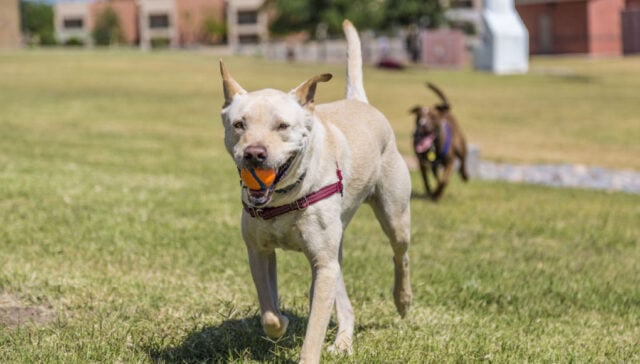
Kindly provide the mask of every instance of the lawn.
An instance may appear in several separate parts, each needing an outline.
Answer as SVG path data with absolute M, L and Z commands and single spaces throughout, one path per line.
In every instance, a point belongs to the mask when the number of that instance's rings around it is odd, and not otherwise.
M 239 229 L 240 206 L 237 172 L 223 148 L 219 109 L 223 102 L 216 55 L 204 52 L 142 53 L 130 51 L 25 51 L 0 55 L 0 362 L 84 363 L 91 362 L 291 362 L 297 359 L 305 329 L 310 271 L 303 255 L 279 251 L 280 302 L 292 321 L 288 335 L 276 343 L 261 335 L 256 298 Z M 415 301 L 407 320 L 396 316 L 391 294 L 392 276 L 391 251 L 367 206 L 357 214 L 345 237 L 345 280 L 356 314 L 355 354 L 347 359 L 323 355 L 325 362 L 381 363 L 466 362 L 640 362 L 640 195 L 510 184 L 475 180 L 463 185 L 456 176 L 440 204 L 420 198 L 422 188 L 415 172 L 416 197 L 412 201 L 412 275 Z M 498 77 L 482 73 L 410 69 L 402 73 L 365 69 L 365 83 L 371 101 L 390 117 L 403 152 L 409 154 L 412 122 L 407 110 L 415 104 L 436 101 L 422 83 L 429 79 L 442 87 L 451 99 L 470 141 L 479 145 L 483 158 L 514 162 L 568 162 L 640 170 L 640 124 L 637 114 L 640 58 L 613 59 L 535 58 L 529 75 Z M 340 98 L 344 88 L 344 67 L 270 63 L 254 58 L 228 58 L 227 65 L 237 80 L 248 90 L 269 86 L 289 90 L 313 74 L 329 71 L 337 78 L 318 87 L 318 102 Z M 18 326 L 10 320 L 31 315 L 35 322 Z M 335 336 L 336 327 L 332 322 L 326 344 Z

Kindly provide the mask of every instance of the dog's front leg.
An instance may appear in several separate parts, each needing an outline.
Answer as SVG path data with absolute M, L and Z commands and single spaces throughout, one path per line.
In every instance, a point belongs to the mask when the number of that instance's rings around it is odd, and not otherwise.
M 312 274 L 313 278 L 311 296 L 311 308 L 305 337 L 300 356 L 300 363 L 319 363 L 323 344 L 335 300 L 336 292 L 336 286 L 340 271 L 337 253 L 333 256 L 308 256 L 312 267 Z
M 428 172 L 426 163 L 419 159 L 419 165 L 422 178 L 425 186 L 425 190 L 428 197 L 431 197 L 432 195 L 431 189 L 429 185 L 428 178 Z
M 444 171 L 441 176 L 438 177 L 438 184 L 435 192 L 433 196 L 433 200 L 438 200 L 441 196 L 451 177 L 454 165 L 453 161 L 449 161 L 445 166 Z
M 271 338 L 276 339 L 281 337 L 285 333 L 289 322 L 286 317 L 279 312 L 278 304 L 277 277 L 276 255 L 274 250 L 268 251 L 259 251 L 247 246 L 251 273 L 256 287 L 261 310 L 261 323 L 266 334 Z
M 352 351 L 352 341 L 355 319 L 353 309 L 348 297 L 345 285 L 342 270 L 342 242 L 339 252 L 339 258 L 340 270 L 337 281 L 335 302 L 338 321 L 339 325 L 338 330 L 334 344 L 329 347 L 329 351 L 334 353 L 351 355 Z

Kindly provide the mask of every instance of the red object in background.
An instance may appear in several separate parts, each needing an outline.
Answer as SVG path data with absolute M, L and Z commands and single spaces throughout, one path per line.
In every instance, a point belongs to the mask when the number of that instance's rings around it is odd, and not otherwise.
M 462 30 L 447 30 L 425 31 L 422 40 L 422 60 L 425 65 L 431 67 L 456 68 L 461 68 L 466 64 L 467 58 L 465 48 L 465 37 Z

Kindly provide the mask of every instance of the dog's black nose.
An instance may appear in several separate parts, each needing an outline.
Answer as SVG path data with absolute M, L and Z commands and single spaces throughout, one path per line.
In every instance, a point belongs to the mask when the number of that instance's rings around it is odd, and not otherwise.
M 260 145 L 252 145 L 247 147 L 244 151 L 244 160 L 248 162 L 254 162 L 261 163 L 265 161 L 268 157 L 268 153 L 265 147 Z

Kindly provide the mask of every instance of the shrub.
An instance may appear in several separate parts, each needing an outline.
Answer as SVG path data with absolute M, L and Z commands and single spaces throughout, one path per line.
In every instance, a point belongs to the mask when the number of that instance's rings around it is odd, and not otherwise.
M 107 7 L 97 16 L 96 23 L 92 33 L 96 45 L 105 46 L 124 43 L 124 39 L 123 32 L 120 25 L 120 20 L 116 12 L 111 7 Z

